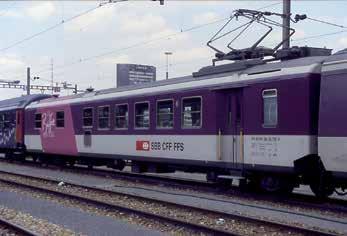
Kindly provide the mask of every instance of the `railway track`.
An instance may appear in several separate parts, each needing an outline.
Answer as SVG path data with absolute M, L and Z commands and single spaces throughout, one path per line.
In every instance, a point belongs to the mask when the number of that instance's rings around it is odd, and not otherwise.
M 328 198 L 323 200 L 319 199 L 312 195 L 298 193 L 294 193 L 284 196 L 242 191 L 236 186 L 226 187 L 217 183 L 213 183 L 205 181 L 174 177 L 152 174 L 141 174 L 124 171 L 109 170 L 97 168 L 93 169 L 90 169 L 86 167 L 78 166 L 65 166 L 63 171 L 71 171 L 74 173 L 78 173 L 90 175 L 90 174 L 101 177 L 111 177 L 133 181 L 140 182 L 147 184 L 159 185 L 171 187 L 176 187 L 189 190 L 194 189 L 198 191 L 214 192 L 228 196 L 235 196 L 246 199 L 251 199 L 256 201 L 260 200 L 268 202 L 278 202 L 289 205 L 303 207 L 313 209 L 330 211 L 335 212 L 343 212 L 347 213 L 347 201 L 343 199 L 333 198 Z M 17 164 L 24 165 L 34 166 L 40 168 L 41 168 L 41 164 L 29 161 L 19 162 Z M 59 169 L 59 167 L 50 165 L 43 168 Z M 4 159 L 0 159 L 0 161 L 8 161 Z
M 63 191 L 63 189 L 58 189 L 45 186 L 57 186 L 59 181 L 21 174 L 16 174 L 4 171 L 0 171 L 0 181 L 7 184 L 40 192 L 61 197 L 66 198 L 115 210 L 130 214 L 134 214 L 138 216 L 180 226 L 197 232 L 209 235 L 242 235 L 238 232 L 228 231 L 220 227 L 214 227 L 186 221 L 181 219 L 175 218 L 153 213 L 147 211 L 136 209 L 119 204 L 112 203 L 98 199 L 101 197 L 87 197 L 79 194 Z M 151 202 L 157 204 L 173 207 L 179 209 L 184 209 L 193 212 L 198 212 L 203 215 L 209 215 L 215 218 L 220 217 L 244 223 L 255 228 L 263 227 L 268 227 L 271 233 L 276 232 L 303 235 L 340 235 L 337 233 L 327 232 L 317 229 L 305 228 L 301 226 L 277 222 L 266 219 L 260 219 L 253 217 L 229 213 L 223 213 L 198 207 L 183 205 L 162 200 L 153 199 L 151 198 L 118 192 L 87 186 L 65 182 L 64 187 L 84 189 L 84 191 L 92 192 L 96 192 L 102 195 L 122 196 L 133 201 L 138 201 Z M 23 183 L 29 180 L 35 181 L 31 184 Z
M 31 236 L 40 236 L 40 234 L 34 232 L 28 229 L 27 229 L 20 225 L 13 223 L 8 220 L 5 219 L 0 216 L 0 235 L 12 235 Z M 3 233 L 1 232 L 4 231 Z
M 236 186 L 225 186 L 218 183 L 196 180 L 152 174 L 141 174 L 123 171 L 98 169 L 90 170 L 85 167 L 76 166 L 67 168 L 75 171 L 76 170 L 84 174 L 92 174 L 97 176 L 106 177 L 110 176 L 119 178 L 132 179 L 137 181 L 141 181 L 152 184 L 159 184 L 167 186 L 185 187 L 199 189 L 197 190 L 205 189 L 209 191 L 219 192 L 219 193 L 223 192 L 227 195 L 233 195 L 237 194 L 242 197 L 251 198 L 255 200 L 278 201 L 289 204 L 308 207 L 334 211 L 343 211 L 347 213 L 347 200 L 336 198 L 318 199 L 316 196 L 299 193 L 293 193 L 289 195 L 273 195 L 263 193 L 247 192 L 243 192 Z

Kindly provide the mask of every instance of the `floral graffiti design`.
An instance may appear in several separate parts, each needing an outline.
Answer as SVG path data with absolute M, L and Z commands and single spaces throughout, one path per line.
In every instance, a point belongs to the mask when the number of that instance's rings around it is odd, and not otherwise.
M 8 129 L 0 130 L 0 145 L 5 145 L 9 143 L 11 140 L 11 143 L 15 132 L 15 128 L 10 128 L 12 129 Z
M 42 118 L 42 130 L 43 128 L 42 134 L 44 138 L 53 137 L 55 137 L 53 130 L 53 128 L 55 125 L 55 120 L 52 112 L 45 112 L 47 113 L 43 113 Z

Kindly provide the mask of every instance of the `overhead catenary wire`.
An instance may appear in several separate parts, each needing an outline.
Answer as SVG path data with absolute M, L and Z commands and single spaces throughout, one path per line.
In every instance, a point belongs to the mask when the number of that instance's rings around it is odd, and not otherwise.
M 257 11 L 271 7 L 281 4 L 283 3 L 281 2 L 278 2 L 274 3 L 267 5 L 264 6 L 256 9 Z
M 308 40 L 320 38 L 334 35 L 345 33 L 347 33 L 347 30 L 343 30 L 339 31 L 323 34 L 314 35 L 306 37 L 299 38 L 295 39 L 291 39 L 291 41 L 295 42 L 302 41 L 306 41 Z
M 100 4 L 96 6 L 78 14 L 73 16 L 66 19 L 63 19 L 59 22 L 41 31 L 22 39 L 11 44 L 5 47 L 1 48 L 0 47 L 0 52 L 2 52 L 6 51 L 23 43 L 37 37 L 50 31 L 64 24 L 72 21 L 80 17 L 88 14 L 106 5 L 107 4 Z
M 12 44 L 4 48 L 0 49 L 0 52 L 5 51 L 20 44 L 24 43 L 24 42 L 32 39 L 40 35 L 50 31 L 58 27 L 63 24 L 73 20 L 77 18 L 87 14 L 99 8 L 104 5 L 99 4 L 101 5 L 98 6 L 93 8 L 72 17 L 66 19 L 62 19 L 62 21 L 44 30 Z M 122 48 L 115 50 L 118 51 L 125 50 L 133 48 L 153 42 L 160 40 L 164 38 L 171 37 L 176 35 L 180 33 L 192 31 L 203 27 L 221 22 L 227 19 L 229 19 L 229 17 L 225 17 L 227 18 L 218 19 L 218 20 L 199 25 L 183 30 L 180 32 L 175 33 L 167 35 L 151 40 L 147 42 L 140 42 L 131 46 Z M 111 51 L 113 52 L 108 52 L 101 54 L 89 57 L 79 59 L 79 60 L 70 64 L 61 66 L 58 68 L 63 68 L 67 66 L 73 65 L 100 57 L 115 53 L 115 51 Z M 280 4 L 281 3 L 275 3 L 256 9 L 258 10 L 272 6 Z M 41 80 L 49 82 L 49 80 L 41 78 L 40 77 Z M 119 1 L 115 1 L 113 2 L 127 1 L 125 0 L 121 0 Z M 43 72 L 43 70 L 38 72 L 36 73 L 39 73 Z
M 211 25 L 225 21 L 229 19 L 231 17 L 228 17 L 230 16 L 226 17 L 209 22 L 184 29 L 181 29 L 180 31 L 170 34 L 166 35 L 156 38 L 148 40 L 144 40 L 125 47 L 115 49 L 98 54 L 87 57 L 81 58 L 73 62 L 59 66 L 56 66 L 55 69 L 60 69 L 68 67 L 85 62 L 99 58 L 119 52 L 131 49 L 149 44 L 164 39 L 176 36 L 182 33 L 184 33 L 192 31 Z M 282 3 L 277 2 L 279 3 L 273 3 L 262 7 L 255 10 L 259 10 L 277 5 Z M 46 72 L 49 70 L 43 70 L 36 72 L 39 73 Z
M 206 26 L 211 25 L 211 24 L 220 22 L 223 20 L 225 20 L 229 18 L 224 18 L 219 20 L 198 25 L 187 29 L 181 30 L 177 32 L 169 34 L 163 36 L 148 40 L 143 40 L 135 43 L 131 45 L 111 50 L 98 54 L 87 57 L 81 58 L 77 60 L 70 63 L 58 66 L 55 67 L 56 70 L 68 67 L 88 61 L 103 57 L 109 55 L 123 51 L 135 48 L 159 41 L 163 39 L 164 39 L 176 36 L 182 33 L 193 31 Z M 46 69 L 37 72 L 35 73 L 40 73 L 50 71 Z
M 127 50 L 149 44 L 163 39 L 172 37 L 182 33 L 193 31 L 204 27 L 224 21 L 231 17 L 225 17 L 220 19 L 203 24 L 198 25 L 185 29 L 181 29 L 180 31 L 150 40 L 144 40 L 125 47 L 119 48 L 95 55 L 79 59 L 73 62 L 58 66 L 55 67 L 56 70 L 68 67 L 88 61 L 102 57 L 122 51 Z M 114 1 L 109 1 L 99 5 L 79 14 L 62 21 L 51 27 L 33 35 L 27 38 L 17 42 L 7 47 L 0 50 L 0 52 L 16 46 L 24 42 L 40 35 L 56 28 L 63 24 L 73 20 L 89 13 L 109 3 L 113 3 L 126 1 L 128 0 L 116 0 Z M 282 3 L 278 2 L 266 5 L 255 10 L 259 10 L 271 7 Z M 49 71 L 48 69 L 44 69 L 35 73 L 38 74 Z M 15 77 L 19 78 L 20 76 Z
M 311 36 L 294 39 L 291 39 L 291 41 L 303 41 L 320 38 L 330 36 L 339 34 L 347 32 L 347 30 L 341 30 L 339 31 L 322 34 L 315 35 Z M 341 25 L 326 21 L 313 18 L 309 17 L 308 18 L 305 14 L 306 19 L 308 19 L 317 22 L 340 28 L 347 29 L 347 26 Z
M 11 2 L 13 3 L 6 8 L 4 9 L 0 12 L 0 17 L 6 15 L 10 9 L 11 9 L 18 3 L 16 2 Z
M 330 22 L 317 19 L 309 17 L 305 18 L 316 22 L 317 22 L 333 26 L 341 28 L 347 28 L 346 26 L 337 24 Z

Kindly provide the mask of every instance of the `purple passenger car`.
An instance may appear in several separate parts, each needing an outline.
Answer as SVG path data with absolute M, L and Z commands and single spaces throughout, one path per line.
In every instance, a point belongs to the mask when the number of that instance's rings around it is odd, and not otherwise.
M 318 196 L 328 196 L 337 188 L 345 189 L 347 185 L 347 108 L 347 83 L 345 79 L 347 72 L 347 54 L 345 50 L 330 56 L 308 56 L 295 59 L 270 62 L 256 59 L 215 66 L 206 67 L 190 76 L 147 84 L 91 92 L 65 97 L 27 96 L 0 102 L 0 149 L 7 154 L 17 153 L 30 155 L 43 161 L 56 161 L 92 165 L 103 165 L 122 170 L 127 162 L 132 166 L 132 170 L 138 172 L 171 172 L 177 170 L 206 173 L 208 180 L 216 180 L 228 178 L 238 178 L 243 183 L 261 187 L 269 191 L 290 191 L 300 184 L 308 184 Z
M 345 108 L 346 100 L 347 83 L 345 79 L 347 71 L 347 53 L 344 51 L 331 56 L 313 56 L 270 63 L 261 62 L 251 65 L 234 63 L 204 68 L 190 76 L 147 84 L 85 93 L 67 97 L 45 99 L 31 103 L 25 110 L 25 141 L 27 152 L 43 160 L 56 159 L 72 163 L 77 162 L 89 165 L 105 165 L 122 170 L 127 160 L 132 166 L 133 171 L 168 172 L 177 170 L 206 173 L 209 180 L 236 176 L 244 182 L 254 183 L 270 191 L 290 191 L 300 184 L 309 184 L 314 192 L 320 196 L 330 195 L 336 188 L 347 188 L 347 112 Z

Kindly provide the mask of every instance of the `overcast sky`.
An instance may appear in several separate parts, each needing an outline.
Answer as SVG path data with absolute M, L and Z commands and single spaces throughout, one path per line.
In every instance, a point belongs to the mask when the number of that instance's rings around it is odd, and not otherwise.
M 271 5 L 261 10 L 277 12 L 282 12 L 282 0 L 277 1 L 171 1 L 167 0 L 162 7 L 159 2 L 145 1 L 133 1 L 107 4 L 79 17 L 70 19 L 98 6 L 103 1 L 0 1 L 0 79 L 9 80 L 20 80 L 26 84 L 26 67 L 31 66 L 32 76 L 38 76 L 42 79 L 34 81 L 33 84 L 49 85 L 51 77 L 51 61 L 53 61 L 53 77 L 55 82 L 67 82 L 73 84 L 77 83 L 82 90 L 90 86 L 98 89 L 116 87 L 115 63 L 132 63 L 153 65 L 157 67 L 157 80 L 165 79 L 165 59 L 164 52 L 169 51 L 173 53 L 170 57 L 170 77 L 182 76 L 190 74 L 203 66 L 209 65 L 214 54 L 205 44 L 211 37 L 226 21 L 221 21 L 229 16 L 233 10 L 240 8 L 257 9 Z M 291 45 L 306 45 L 333 48 L 335 52 L 347 47 L 347 32 L 314 38 L 308 37 L 346 30 L 341 28 L 306 20 L 293 25 L 297 32 Z M 311 17 L 341 25 L 347 26 L 347 1 L 292 1 L 292 14 L 306 14 Z M 233 47 L 247 47 L 251 40 L 257 38 L 262 30 L 261 26 L 249 30 L 244 38 L 235 43 Z M 26 93 L 21 90 L 2 89 L 0 99 L 18 96 Z M 280 31 L 275 31 L 264 46 L 272 46 L 279 40 L 281 35 Z M 218 46 L 222 46 L 226 43 L 221 41 Z M 236 26 L 238 22 L 230 26 Z

